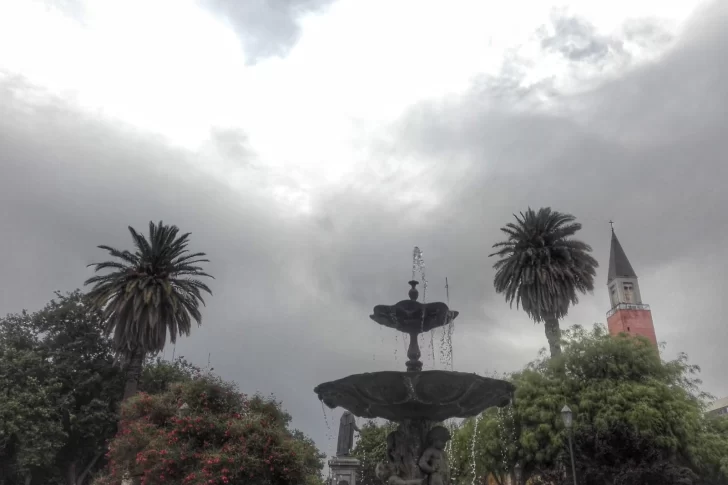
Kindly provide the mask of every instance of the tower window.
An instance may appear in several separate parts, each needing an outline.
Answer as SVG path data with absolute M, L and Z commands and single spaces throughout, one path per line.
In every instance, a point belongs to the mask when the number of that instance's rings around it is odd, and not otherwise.
M 633 284 L 628 282 L 624 283 L 623 282 L 623 287 L 624 299 L 625 303 L 632 303 L 633 301 Z
M 630 332 L 630 327 L 627 327 L 627 331 Z

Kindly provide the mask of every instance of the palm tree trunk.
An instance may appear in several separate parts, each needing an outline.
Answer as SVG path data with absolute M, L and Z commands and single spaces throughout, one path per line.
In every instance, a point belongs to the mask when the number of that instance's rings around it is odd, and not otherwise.
M 143 363 L 145 356 L 144 352 L 139 349 L 134 349 L 129 356 L 129 361 L 126 373 L 126 381 L 124 394 L 122 402 L 135 395 L 136 395 L 138 388 L 138 383 L 141 375 Z
M 551 357 L 555 357 L 561 355 L 561 333 L 558 319 L 554 318 L 550 318 L 545 320 L 544 324 L 545 328 L 545 332 L 549 345 Z

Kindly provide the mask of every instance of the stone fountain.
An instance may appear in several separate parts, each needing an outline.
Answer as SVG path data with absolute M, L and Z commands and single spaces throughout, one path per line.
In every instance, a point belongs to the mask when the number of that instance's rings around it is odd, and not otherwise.
M 321 384 L 314 389 L 320 400 L 330 408 L 342 407 L 360 418 L 382 418 L 399 423 L 398 428 L 387 437 L 388 461 L 377 466 L 377 475 L 390 485 L 416 485 L 427 479 L 427 485 L 441 485 L 448 482 L 447 463 L 443 447 L 450 436 L 446 429 L 437 424 L 450 418 L 466 418 L 475 416 L 492 406 L 503 407 L 511 401 L 514 389 L 512 384 L 506 381 L 483 377 L 475 374 L 441 370 L 422 370 L 421 354 L 418 341 L 419 335 L 450 323 L 458 316 L 458 312 L 450 310 L 446 304 L 441 302 L 425 303 L 418 302 L 417 281 L 410 281 L 409 300 L 404 300 L 392 305 L 376 305 L 370 318 L 379 324 L 410 335 L 405 372 L 387 371 L 351 375 L 341 379 Z

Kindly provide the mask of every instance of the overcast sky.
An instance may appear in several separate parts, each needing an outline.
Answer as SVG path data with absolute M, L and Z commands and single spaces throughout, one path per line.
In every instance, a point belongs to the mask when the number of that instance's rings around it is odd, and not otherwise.
M 203 325 L 177 344 L 175 352 L 205 366 L 209 357 L 216 372 L 239 383 L 243 392 L 275 393 L 294 417 L 294 423 L 330 454 L 340 410 L 323 412 L 312 388 L 320 382 L 364 371 L 404 369 L 402 338 L 368 320 L 372 307 L 406 298 L 414 245 L 421 246 L 427 267 L 428 301 L 445 300 L 445 277 L 450 281 L 450 305 L 460 312 L 453 337 L 454 369 L 481 373 L 518 370 L 546 344 L 543 330 L 493 292 L 490 250 L 514 212 L 544 206 L 574 214 L 584 227 L 578 237 L 592 245 L 600 266 L 596 290 L 572 310 L 561 326 L 604 322 L 609 303 L 606 287 L 610 218 L 639 278 L 644 303 L 651 304 L 658 340 L 666 342 L 666 359 L 685 351 L 702 367 L 706 391 L 728 396 L 727 260 L 728 102 L 728 3 L 693 0 L 566 1 L 520 0 L 512 2 L 388 0 L 250 0 L 241 8 L 223 0 L 48 1 L 10 0 L 0 3 L 0 313 L 40 309 L 58 290 L 73 291 L 92 273 L 85 265 L 106 257 L 99 244 L 130 247 L 128 224 L 145 231 L 149 220 L 169 222 L 192 234 L 192 249 L 209 253 L 214 293 L 203 312 Z M 424 366 L 444 367 L 427 352 Z

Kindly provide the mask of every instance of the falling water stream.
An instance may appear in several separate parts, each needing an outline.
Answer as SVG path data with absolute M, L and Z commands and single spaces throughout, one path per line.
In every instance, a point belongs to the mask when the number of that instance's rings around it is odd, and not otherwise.
M 415 280 L 418 272 L 422 286 L 422 303 L 427 303 L 427 291 L 428 283 L 425 270 L 426 268 L 422 250 L 416 245 L 413 250 L 412 280 Z M 429 351 L 432 361 L 433 367 L 436 367 L 434 340 L 434 329 L 430 331 Z M 422 334 L 424 334 L 424 328 L 425 314 L 423 311 L 422 316 L 422 321 L 421 325 Z
M 454 370 L 454 364 L 452 342 L 452 337 L 454 329 L 454 318 L 448 318 L 448 323 L 443 327 L 440 345 L 440 362 L 446 367 L 450 367 L 450 371 Z M 445 279 L 446 303 L 449 309 L 450 303 L 450 295 L 448 278 Z
M 471 442 L 471 455 L 472 481 L 472 485 L 476 484 L 477 477 L 476 466 L 476 446 L 478 427 L 481 416 L 479 415 L 475 417 L 473 436 Z
M 324 420 L 327 430 L 326 434 L 327 440 L 327 456 L 332 456 L 332 435 L 330 423 L 327 416 L 325 406 L 323 400 L 321 400 L 321 403 Z
M 448 469 L 453 470 L 454 463 L 454 459 L 452 449 L 452 439 L 446 443 L 445 448 L 445 453 L 448 459 Z M 451 422 L 449 419 L 446 425 L 450 432 L 452 437 L 454 435 L 453 431 L 453 427 Z M 453 478 L 451 473 L 451 482 Z
M 513 414 L 513 404 L 512 402 L 505 408 L 498 408 L 498 418 L 501 435 L 501 448 L 504 473 L 508 473 L 510 468 L 508 464 L 508 448 L 515 440 L 515 432 Z M 506 420 L 510 420 L 510 430 L 508 430 Z

